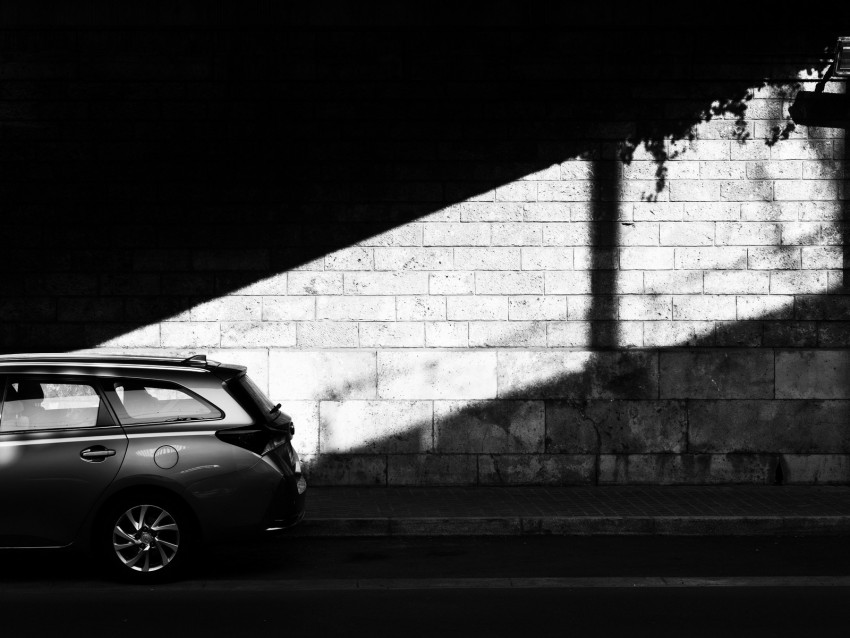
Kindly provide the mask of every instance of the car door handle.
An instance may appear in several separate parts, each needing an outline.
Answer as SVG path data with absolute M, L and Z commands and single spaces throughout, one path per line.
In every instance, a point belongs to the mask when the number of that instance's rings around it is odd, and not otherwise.
M 116 451 L 112 449 L 108 449 L 102 446 L 94 446 L 80 451 L 80 455 L 83 460 L 91 462 L 101 462 L 107 458 L 115 455 Z

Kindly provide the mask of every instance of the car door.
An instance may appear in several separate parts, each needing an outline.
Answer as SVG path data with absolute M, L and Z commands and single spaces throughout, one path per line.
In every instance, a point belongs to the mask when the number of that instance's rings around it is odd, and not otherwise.
M 4 546 L 64 546 L 74 540 L 90 510 L 118 472 L 127 448 L 127 437 L 110 415 L 96 380 L 63 376 L 11 374 L 0 380 L 3 390 L 3 403 L 0 412 L 0 543 Z

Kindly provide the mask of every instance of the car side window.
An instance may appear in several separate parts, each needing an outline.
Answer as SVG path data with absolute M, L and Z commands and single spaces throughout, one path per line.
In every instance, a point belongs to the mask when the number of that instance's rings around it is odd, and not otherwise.
M 93 386 L 82 383 L 51 382 L 19 378 L 11 378 L 7 384 L 5 398 L 0 415 L 0 432 L 70 428 L 80 428 L 93 427 L 97 425 L 101 399 Z
M 120 421 L 125 424 L 135 424 L 161 422 L 217 419 L 224 416 L 219 409 L 186 389 L 171 384 L 137 380 L 123 380 L 112 383 L 112 388 L 120 403 L 116 408 Z

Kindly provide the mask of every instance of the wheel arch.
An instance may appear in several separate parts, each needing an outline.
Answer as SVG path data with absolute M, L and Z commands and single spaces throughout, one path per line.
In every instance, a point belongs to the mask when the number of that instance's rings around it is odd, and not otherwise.
M 109 511 L 123 501 L 132 501 L 136 499 L 153 498 L 159 497 L 174 503 L 179 507 L 186 516 L 194 534 L 199 541 L 203 541 L 203 530 L 196 513 L 181 493 L 159 484 L 136 484 L 121 488 L 111 493 L 98 505 L 92 518 L 86 540 L 89 546 L 93 545 L 95 536 Z

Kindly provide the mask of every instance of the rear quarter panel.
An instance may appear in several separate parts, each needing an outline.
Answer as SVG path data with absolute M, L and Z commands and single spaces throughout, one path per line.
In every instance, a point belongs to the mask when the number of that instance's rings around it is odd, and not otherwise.
M 222 388 L 221 381 L 210 374 L 201 375 L 189 373 L 183 376 L 170 375 L 169 379 L 191 390 L 209 401 L 224 413 L 224 417 L 216 420 L 124 426 L 128 439 L 128 447 L 123 464 L 109 492 L 111 496 L 125 489 L 152 486 L 169 490 L 184 499 L 196 514 L 206 540 L 223 539 L 258 528 L 261 524 L 280 480 L 280 472 L 265 460 L 249 451 L 219 440 L 214 433 L 218 430 L 253 424 L 250 415 Z M 165 460 L 156 458 L 157 450 L 166 446 L 173 448 Z M 163 378 L 133 374 L 134 378 L 159 380 Z M 176 459 L 173 467 L 168 467 Z

